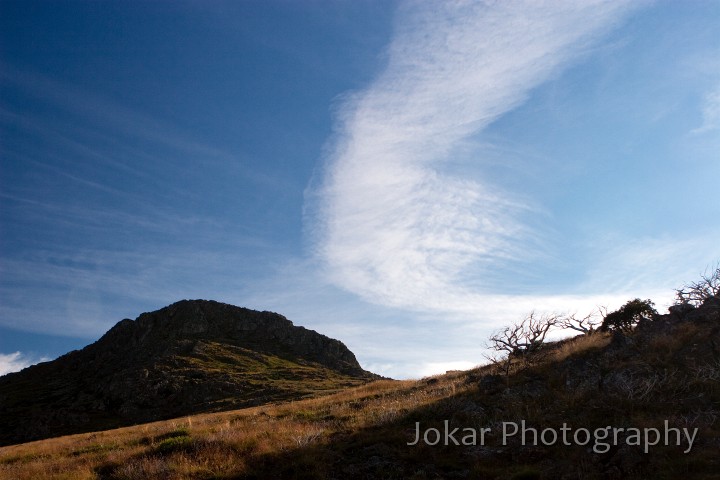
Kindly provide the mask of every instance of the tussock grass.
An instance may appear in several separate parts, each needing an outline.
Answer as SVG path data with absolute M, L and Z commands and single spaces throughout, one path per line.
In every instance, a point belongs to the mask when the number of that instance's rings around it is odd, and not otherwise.
M 578 355 L 593 349 L 598 349 L 606 347 L 611 342 L 611 334 L 596 331 L 590 334 L 580 335 L 574 338 L 562 342 L 560 346 L 553 351 L 551 361 L 559 362 L 575 355 Z
M 201 415 L 88 434 L 73 435 L 0 448 L 0 478 L 27 480 L 42 478 L 85 479 L 105 478 L 122 479 L 213 478 L 243 473 L 246 465 L 245 457 L 285 451 L 327 441 L 330 435 L 339 429 L 347 431 L 381 423 L 395 417 L 406 391 L 410 403 L 401 408 L 424 404 L 443 394 L 438 388 L 431 392 L 412 392 L 418 382 L 381 380 L 325 397 L 227 412 Z
M 505 380 L 496 364 L 417 380 L 380 380 L 320 397 L 211 414 L 204 414 L 95 433 L 70 436 L 0 448 L 0 479 L 100 479 L 107 480 L 287 478 L 544 478 L 711 478 L 720 468 L 717 452 L 720 435 L 720 360 L 715 357 L 710 342 L 720 342 L 718 328 L 681 322 L 655 335 L 637 335 L 618 347 L 611 335 L 596 333 L 561 342 L 536 364 L 514 363 L 511 376 Z M 495 432 L 481 446 L 410 446 L 416 421 L 427 427 L 442 428 L 445 419 L 455 426 L 486 427 L 500 433 L 503 422 L 524 422 L 539 427 L 559 427 L 562 423 L 589 428 L 614 426 L 658 427 L 666 419 L 675 427 L 698 428 L 698 440 L 690 455 L 675 447 L 657 447 L 652 454 L 616 448 L 605 454 L 592 454 L 583 447 L 526 447 L 513 440 L 504 446 Z

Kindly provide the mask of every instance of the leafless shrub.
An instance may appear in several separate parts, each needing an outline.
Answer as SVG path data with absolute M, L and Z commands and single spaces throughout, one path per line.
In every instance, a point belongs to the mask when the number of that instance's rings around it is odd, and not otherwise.
M 517 358 L 529 361 L 532 355 L 537 353 L 541 348 L 549 331 L 558 324 L 560 316 L 556 314 L 548 314 L 538 315 L 533 311 L 526 316 L 522 321 L 506 327 L 490 337 L 488 348 L 495 353 L 485 357 L 495 364 L 502 365 L 506 376 L 508 377 L 513 358 Z
M 686 284 L 684 287 L 676 290 L 676 305 L 688 304 L 697 307 L 704 303 L 708 298 L 720 296 L 720 262 L 718 262 L 713 269 L 709 269 L 702 275 L 700 280 Z
M 579 317 L 576 313 L 558 318 L 558 327 L 565 329 L 571 329 L 586 334 L 592 334 L 601 323 L 602 306 L 597 309 L 592 311 L 584 317 Z

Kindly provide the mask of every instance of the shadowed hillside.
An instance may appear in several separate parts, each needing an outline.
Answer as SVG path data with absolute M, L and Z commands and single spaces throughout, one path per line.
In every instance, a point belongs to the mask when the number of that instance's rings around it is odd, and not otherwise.
M 15 443 L 65 434 L 97 430 L 202 412 L 223 410 L 303 397 L 359 384 L 378 377 L 362 369 L 353 354 L 341 342 L 293 324 L 283 316 L 269 312 L 259 312 L 211 301 L 180 301 L 158 311 L 140 315 L 136 320 L 122 320 L 99 340 L 81 350 L 0 378 L 0 444 Z
M 715 295 L 696 308 L 691 306 L 640 323 L 631 332 L 594 332 L 553 344 L 536 363 L 514 362 L 506 378 L 502 366 L 494 365 L 413 381 L 382 380 L 321 398 L 190 417 L 93 434 L 78 435 L 0 449 L 0 474 L 3 478 L 196 479 L 336 479 L 408 479 L 464 478 L 481 479 L 720 479 L 720 422 L 720 299 Z M 531 428 L 537 431 L 569 429 L 569 443 L 533 440 Z M 503 435 L 525 422 L 527 441 L 519 434 Z M 457 445 L 444 434 L 454 428 Z M 466 428 L 479 432 L 473 443 Z M 416 442 L 418 424 L 423 438 Z M 692 443 L 684 434 L 692 432 Z

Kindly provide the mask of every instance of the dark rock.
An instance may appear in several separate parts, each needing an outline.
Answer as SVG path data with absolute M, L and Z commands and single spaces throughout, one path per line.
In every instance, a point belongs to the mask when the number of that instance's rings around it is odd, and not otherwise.
M 504 385 L 503 377 L 499 375 L 492 374 L 490 375 L 485 375 L 480 379 L 479 384 L 480 388 L 485 391 L 489 390 L 493 390 L 499 387 Z
M 669 313 L 674 316 L 679 318 L 683 318 L 686 314 L 694 310 L 695 310 L 695 306 L 691 304 L 687 303 L 681 303 L 683 304 L 673 305 L 668 308 Z
M 135 320 L 121 320 L 96 342 L 79 351 L 71 352 L 53 361 L 33 366 L 19 372 L 0 377 L 0 445 L 162 419 L 200 412 L 243 407 L 267 402 L 300 398 L 313 392 L 358 384 L 378 377 L 362 369 L 354 355 L 343 343 L 296 325 L 281 315 L 270 312 L 260 312 L 212 301 L 184 300 L 157 311 L 142 314 Z

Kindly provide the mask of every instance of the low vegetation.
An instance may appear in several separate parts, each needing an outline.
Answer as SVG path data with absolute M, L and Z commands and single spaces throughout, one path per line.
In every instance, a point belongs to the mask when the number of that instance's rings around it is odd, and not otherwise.
M 606 332 L 611 331 L 618 331 L 624 333 L 630 333 L 636 325 L 643 321 L 650 321 L 659 314 L 654 307 L 654 303 L 650 300 L 641 300 L 637 298 L 629 301 L 616 311 L 610 313 L 605 316 L 599 330 Z
M 96 431 L 195 414 L 221 411 L 323 395 L 380 378 L 363 370 L 352 353 L 340 342 L 293 324 L 283 316 L 270 312 L 258 312 L 212 301 L 191 300 L 179 302 L 154 312 L 142 314 L 135 320 L 122 320 L 96 342 L 78 351 L 71 352 L 53 361 L 42 363 L 0 378 L 0 446 L 71 434 Z
M 74 435 L 0 448 L 0 479 L 259 479 L 307 478 L 418 479 L 453 478 L 490 479 L 720 479 L 720 349 L 720 301 L 715 294 L 689 309 L 666 315 L 655 314 L 631 328 L 603 331 L 592 328 L 574 338 L 533 347 L 544 354 L 533 358 L 508 352 L 507 363 L 491 364 L 471 370 L 410 381 L 381 380 L 321 397 L 218 413 L 197 415 L 101 432 Z M 598 431 L 611 426 L 621 430 L 616 443 L 597 449 L 598 444 L 522 442 L 519 435 L 504 439 L 501 433 L 505 425 L 522 423 L 536 430 L 570 428 Z M 697 431 L 692 446 L 681 444 L 634 445 L 627 434 L 632 429 L 676 428 Z M 422 429 L 468 428 L 489 430 L 483 440 L 468 444 L 419 441 L 413 444 L 419 424 Z
M 683 287 L 676 290 L 676 306 L 681 305 L 690 305 L 697 308 L 711 298 L 720 296 L 720 261 L 714 266 L 716 267 L 707 270 L 700 278 L 700 280 L 688 283 Z

